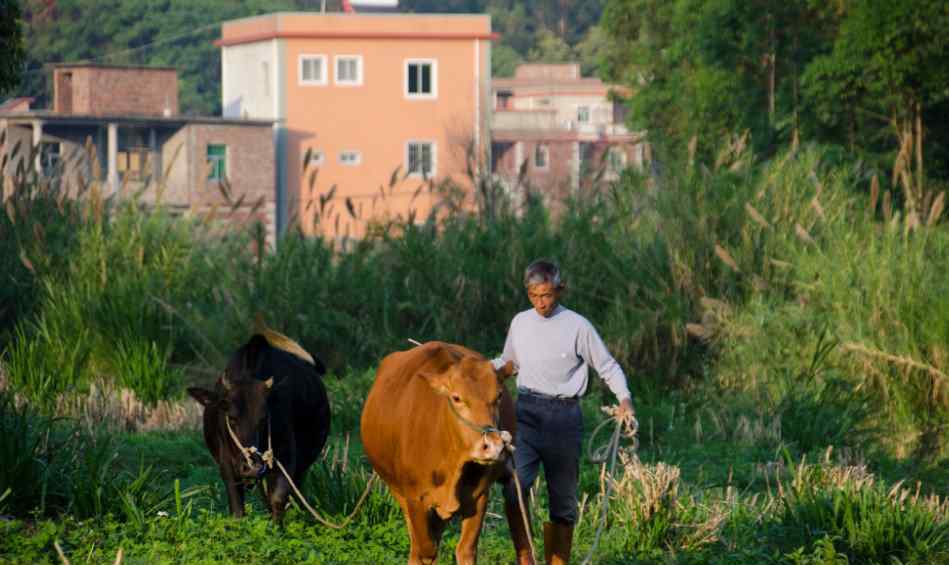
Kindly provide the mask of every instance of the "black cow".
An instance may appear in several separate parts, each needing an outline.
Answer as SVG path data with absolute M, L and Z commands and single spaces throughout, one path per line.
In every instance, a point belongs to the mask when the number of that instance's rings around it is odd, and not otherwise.
M 325 372 L 323 365 L 290 339 L 270 330 L 263 330 L 254 336 L 232 356 L 225 371 L 218 380 L 213 391 L 196 387 L 188 388 L 188 393 L 204 406 L 203 425 L 206 444 L 219 466 L 221 476 L 226 486 L 231 513 L 235 518 L 243 515 L 244 496 L 247 484 L 263 478 L 267 488 L 261 492 L 275 522 L 280 520 L 286 508 L 291 488 L 275 463 L 271 469 L 261 456 L 271 446 L 275 457 L 281 463 L 299 487 L 306 471 L 318 456 L 326 442 L 330 425 L 329 401 L 321 377 Z M 255 448 L 258 453 L 245 456 L 232 438 L 231 432 L 245 448 Z

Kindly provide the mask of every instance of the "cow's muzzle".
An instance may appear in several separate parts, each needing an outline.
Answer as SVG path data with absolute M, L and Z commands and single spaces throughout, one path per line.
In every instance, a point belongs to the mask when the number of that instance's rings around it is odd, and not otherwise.
M 260 479 L 268 470 L 267 466 L 263 461 L 259 454 L 254 454 L 251 461 L 244 460 L 240 461 L 239 470 L 240 477 L 247 480 Z
M 471 453 L 471 459 L 478 464 L 487 465 L 495 463 L 504 460 L 511 449 L 511 434 L 503 430 L 497 430 L 499 431 L 483 432 Z

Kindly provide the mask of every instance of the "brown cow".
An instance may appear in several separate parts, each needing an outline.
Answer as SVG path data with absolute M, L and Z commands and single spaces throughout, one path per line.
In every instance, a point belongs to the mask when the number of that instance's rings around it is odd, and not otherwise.
M 476 549 L 488 503 L 491 485 L 498 479 L 507 479 L 505 441 L 509 442 L 515 426 L 514 405 L 502 382 L 513 372 L 511 363 L 497 371 L 483 356 L 462 346 L 438 342 L 430 342 L 413 349 L 390 354 L 380 363 L 375 381 L 366 401 L 361 420 L 361 435 L 366 455 L 376 471 L 387 484 L 400 505 L 406 518 L 411 544 L 409 563 L 435 564 L 439 543 L 447 522 L 456 515 L 462 519 L 461 538 L 455 551 L 458 564 L 476 564 Z M 523 519 L 516 508 L 506 508 L 510 521 Z

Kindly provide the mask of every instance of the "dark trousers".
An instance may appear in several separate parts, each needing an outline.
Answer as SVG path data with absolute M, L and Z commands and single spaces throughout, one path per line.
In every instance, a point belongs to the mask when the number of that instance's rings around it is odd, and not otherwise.
M 561 399 L 537 395 L 527 392 L 519 392 L 516 405 L 517 424 L 514 459 L 526 506 L 529 491 L 535 480 L 542 464 L 548 488 L 549 512 L 551 521 L 571 525 L 576 522 L 578 510 L 578 495 L 577 491 L 582 438 L 582 415 L 578 401 L 574 399 Z M 513 479 L 504 485 L 504 496 L 516 504 L 517 496 Z

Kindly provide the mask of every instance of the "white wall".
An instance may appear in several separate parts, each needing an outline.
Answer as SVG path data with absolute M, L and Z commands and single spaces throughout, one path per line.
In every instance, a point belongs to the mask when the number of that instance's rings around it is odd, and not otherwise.
M 222 113 L 224 117 L 235 118 L 277 119 L 276 99 L 278 85 L 275 40 L 222 47 Z

